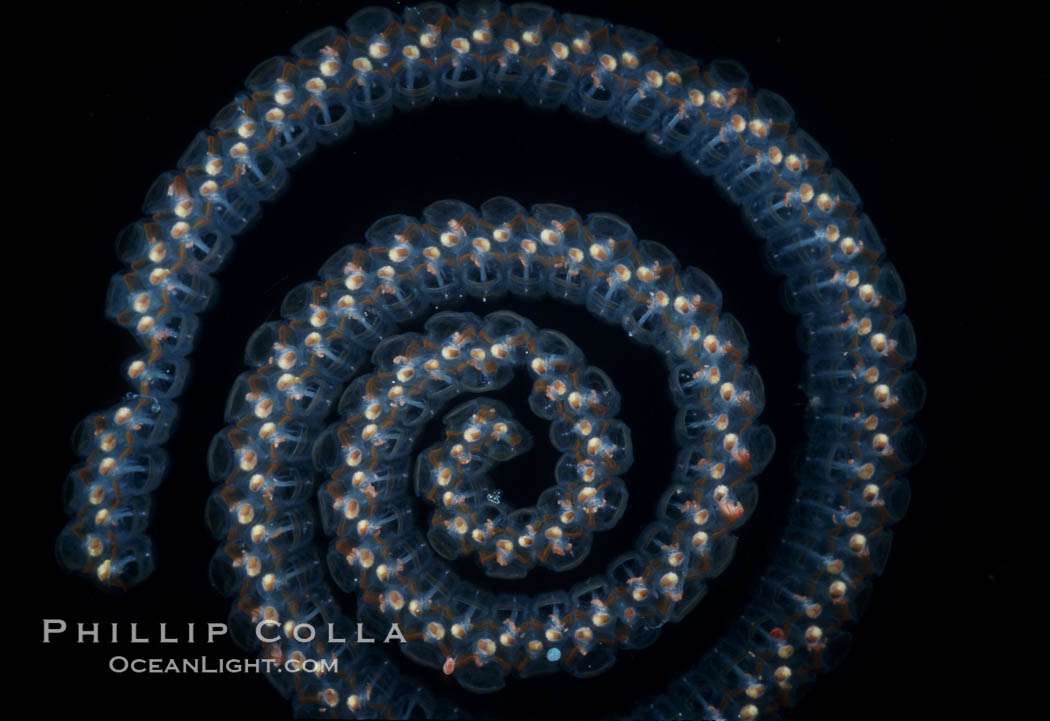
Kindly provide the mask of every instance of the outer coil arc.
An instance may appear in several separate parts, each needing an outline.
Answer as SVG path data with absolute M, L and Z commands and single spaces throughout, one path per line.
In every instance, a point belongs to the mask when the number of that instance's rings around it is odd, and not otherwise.
M 640 648 L 654 642 L 664 624 L 688 614 L 732 557 L 735 530 L 755 507 L 754 478 L 773 454 L 772 432 L 755 422 L 765 400 L 760 378 L 746 360 L 745 336 L 730 315 L 720 315 L 721 291 L 695 267 L 680 270 L 676 257 L 656 242 L 636 241 L 629 225 L 617 216 L 596 212 L 583 220 L 570 208 L 546 203 L 530 211 L 502 196 L 483 203 L 480 213 L 458 201 L 441 201 L 425 209 L 423 223 L 405 215 L 381 219 L 367 232 L 368 246 L 351 245 L 336 252 L 321 271 L 322 281 L 293 289 L 284 305 L 285 321 L 268 323 L 253 336 L 247 355 L 255 368 L 236 382 L 227 407 L 229 426 L 216 437 L 209 455 L 213 479 L 221 483 L 208 510 L 212 528 L 223 542 L 211 567 L 219 589 L 238 596 L 234 625 L 249 629 L 258 618 L 289 623 L 321 564 L 305 547 L 311 537 L 309 521 L 272 489 L 274 480 L 308 475 L 308 447 L 321 474 L 320 511 L 331 544 L 327 563 L 338 586 L 358 595 L 358 617 L 377 628 L 397 623 L 408 640 L 403 650 L 420 663 L 444 670 L 473 692 L 498 691 L 509 672 L 524 677 L 563 669 L 577 676 L 595 676 L 613 664 L 617 647 Z M 619 323 L 630 337 L 666 358 L 677 413 L 678 470 L 635 550 L 612 561 L 606 574 L 589 578 L 565 594 L 499 598 L 453 581 L 434 557 L 474 553 L 490 576 L 523 576 L 537 563 L 562 571 L 580 564 L 589 550 L 592 531 L 611 526 L 623 512 L 627 491 L 619 477 L 633 461 L 629 429 L 615 417 L 620 397 L 610 381 L 561 333 L 537 330 L 526 318 L 504 311 L 484 317 L 443 311 L 428 318 L 423 333 L 395 334 L 396 322 L 408 322 L 471 292 L 488 301 L 508 291 L 519 295 L 544 293 L 585 306 L 598 318 Z M 562 456 L 555 469 L 556 483 L 534 507 L 507 513 L 489 502 L 474 480 L 493 461 L 522 451 L 525 438 L 506 408 L 483 397 L 450 412 L 448 440 L 420 454 L 415 467 L 415 490 L 439 506 L 429 548 L 415 532 L 405 495 L 410 465 L 406 461 L 425 422 L 463 392 L 484 393 L 504 387 L 522 366 L 533 379 L 529 407 L 551 423 L 551 441 Z M 373 372 L 353 380 L 338 405 L 344 420 L 321 432 L 324 411 L 355 367 L 332 362 L 346 341 L 373 348 Z M 330 647 L 293 645 L 264 648 L 264 654 L 330 657 Z M 477 268 L 489 268 L 486 284 L 472 287 L 468 281 Z M 346 625 L 339 617 L 320 611 L 327 624 Z M 455 293 L 448 281 L 463 272 Z
M 654 36 L 529 4 L 512 6 L 466 3 L 453 18 L 438 4 L 408 10 L 401 19 L 382 9 L 366 9 L 350 19 L 348 36 L 324 29 L 295 46 L 295 60 L 267 60 L 249 78 L 249 92 L 227 107 L 182 158 L 179 171 L 160 179 L 147 198 L 148 219 L 123 233 L 117 248 L 130 267 L 110 288 L 109 315 L 130 328 L 146 349 L 124 367 L 139 397 L 88 419 L 75 436 L 76 449 L 88 460 L 71 474 L 65 497 L 73 520 L 57 542 L 62 563 L 110 585 L 129 586 L 152 572 L 148 537 L 149 495 L 166 467 L 162 450 L 186 376 L 185 355 L 193 348 L 198 312 L 209 306 L 214 286 L 209 273 L 220 268 L 232 242 L 258 216 L 258 204 L 274 196 L 287 181 L 287 170 L 316 145 L 345 136 L 354 123 L 383 119 L 392 108 L 425 105 L 436 97 L 464 99 L 484 93 L 520 98 L 539 107 L 560 106 L 640 132 L 657 151 L 679 154 L 744 208 L 746 220 L 766 239 L 767 256 L 773 269 L 787 276 L 788 303 L 801 317 L 809 408 L 807 453 L 788 536 L 743 622 L 663 699 L 640 713 L 757 717 L 791 704 L 801 683 L 829 665 L 869 578 L 880 572 L 889 546 L 888 526 L 902 515 L 908 487 L 901 475 L 917 458 L 920 441 L 907 422 L 924 401 L 921 381 L 906 370 L 914 355 L 914 335 L 901 311 L 904 290 L 892 266 L 880 260 L 884 250 L 847 179 L 829 166 L 827 155 L 803 131 L 792 131 L 793 114 L 781 98 L 761 91 L 751 96 L 745 71 L 729 61 L 714 61 L 701 72 L 692 58 L 660 49 Z M 352 712 L 351 698 L 376 712 L 391 713 L 395 690 L 389 680 L 368 684 L 374 695 L 340 697 L 340 703 Z M 305 709 L 329 702 L 333 694 L 314 689 L 299 698 Z

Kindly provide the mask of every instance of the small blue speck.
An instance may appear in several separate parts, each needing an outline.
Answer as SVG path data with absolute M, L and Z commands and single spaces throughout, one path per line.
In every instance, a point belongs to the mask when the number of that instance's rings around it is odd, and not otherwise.
M 547 651 L 546 657 L 548 661 L 553 662 L 558 661 L 561 657 L 561 653 L 560 649 L 556 648 L 552 648 Z

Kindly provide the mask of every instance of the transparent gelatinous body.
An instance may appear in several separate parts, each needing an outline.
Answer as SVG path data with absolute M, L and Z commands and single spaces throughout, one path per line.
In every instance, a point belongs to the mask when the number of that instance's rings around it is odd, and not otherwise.
M 547 204 L 526 210 L 510 199 L 496 197 L 475 210 L 456 200 L 434 203 L 418 219 L 397 215 L 377 221 L 362 244 L 340 250 L 315 281 L 288 294 L 280 321 L 258 329 L 247 347 L 249 370 L 236 384 L 225 410 L 230 423 L 208 449 L 208 468 L 219 485 L 206 507 L 208 526 L 223 541 L 209 569 L 216 588 L 238 596 L 230 624 L 247 646 L 260 620 L 345 623 L 324 585 L 325 564 L 339 586 L 359 593 L 362 621 L 376 625 L 396 619 L 407 635 L 406 654 L 480 692 L 497 689 L 509 673 L 527 676 L 562 668 L 583 677 L 609 668 L 617 646 L 641 647 L 692 608 L 732 556 L 732 529 L 747 518 L 756 500 L 752 479 L 773 452 L 772 434 L 753 422 L 765 402 L 760 379 L 746 361 L 746 338 L 733 317 L 721 314 L 721 295 L 710 277 L 679 264 L 663 245 L 637 239 L 623 219 Z M 731 60 L 699 61 L 670 50 L 647 33 L 526 3 L 464 2 L 455 12 L 431 2 L 398 14 L 378 7 L 361 10 L 342 31 L 327 27 L 252 70 L 246 86 L 147 193 L 144 219 L 119 235 L 118 253 L 127 266 L 111 283 L 105 310 L 144 346 L 123 368 L 135 395 L 79 425 L 73 443 L 83 460 L 68 477 L 63 497 L 72 519 L 55 546 L 61 564 L 109 586 L 128 587 L 148 576 L 154 566 L 148 537 L 149 497 L 167 467 L 162 445 L 170 434 L 202 313 L 215 299 L 215 280 L 234 243 L 288 183 L 290 169 L 314 150 L 401 109 L 492 94 L 611 121 L 713 180 L 765 240 L 764 260 L 785 279 L 787 305 L 799 316 L 809 404 L 799 490 L 777 559 L 763 576 L 762 591 L 714 650 L 636 715 L 760 718 L 794 702 L 798 688 L 841 658 L 849 625 L 888 554 L 890 530 L 908 505 L 907 470 L 921 455 L 922 440 L 908 422 L 924 401 L 924 386 L 908 368 L 915 355 L 914 330 L 903 316 L 904 288 L 853 188 L 815 141 L 793 126 L 794 114 L 782 97 L 751 89 L 746 71 Z M 466 477 L 455 489 L 441 528 L 456 529 L 458 512 L 483 564 L 519 571 L 540 555 L 577 557 L 586 544 L 575 526 L 615 523 L 627 495 L 614 476 L 633 459 L 612 383 L 575 352 L 570 341 L 511 315 L 432 317 L 423 335 L 399 334 L 398 325 L 467 296 L 494 301 L 507 294 L 577 302 L 668 358 L 679 459 L 654 521 L 606 572 L 567 591 L 534 598 L 491 598 L 460 583 L 443 568 L 399 500 L 414 487 L 429 494 L 441 472 L 424 482 L 408 454 L 416 431 L 459 393 L 498 388 L 521 363 L 535 376 L 531 410 L 551 421 L 551 440 L 564 455 L 553 471 L 557 492 L 506 514 L 490 487 Z M 284 632 L 262 652 L 292 657 L 307 651 L 341 659 L 339 674 L 274 682 L 292 697 L 300 714 L 448 714 L 426 692 L 405 689 L 394 666 L 348 645 L 311 648 Z M 469 433 L 479 415 L 507 426 L 477 452 L 485 462 L 515 454 L 526 440 L 500 409 L 484 401 L 453 411 L 449 441 Z M 319 529 L 304 508 L 317 493 L 321 530 L 333 536 L 326 560 L 317 557 L 310 543 Z M 376 372 L 341 392 L 370 352 Z M 325 430 L 322 420 L 334 406 L 347 420 Z

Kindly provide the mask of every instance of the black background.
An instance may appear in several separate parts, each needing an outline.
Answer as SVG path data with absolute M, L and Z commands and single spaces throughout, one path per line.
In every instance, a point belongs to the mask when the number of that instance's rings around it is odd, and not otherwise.
M 341 27 L 356 6 L 289 2 L 162 6 L 65 12 L 50 32 L 33 39 L 37 90 L 53 94 L 40 119 L 51 128 L 34 156 L 47 190 L 67 199 L 32 226 L 31 246 L 42 250 L 50 289 L 36 309 L 60 320 L 35 344 L 49 398 L 34 420 L 41 446 L 30 485 L 43 518 L 27 533 L 26 641 L 35 661 L 25 675 L 43 682 L 35 704 L 61 713 L 103 704 L 109 718 L 235 714 L 286 717 L 290 710 L 262 678 L 251 676 L 116 676 L 106 669 L 111 655 L 244 657 L 232 644 L 151 646 L 76 645 L 69 637 L 41 645 L 41 618 L 142 624 L 145 629 L 225 620 L 229 604 L 209 587 L 205 570 L 214 546 L 203 525 L 203 504 L 211 489 L 203 459 L 208 440 L 222 425 L 222 407 L 252 329 L 276 315 L 282 296 L 381 216 L 401 212 L 417 215 L 434 200 L 453 196 L 476 206 L 493 195 L 508 195 L 527 205 L 547 201 L 623 215 L 641 236 L 662 242 L 716 279 L 752 343 L 751 361 L 763 375 L 769 400 L 763 419 L 777 434 L 778 453 L 760 479 L 760 507 L 744 529 L 734 563 L 686 622 L 668 628 L 654 648 L 621 654 L 614 670 L 588 682 L 559 675 L 523 682 L 513 679 L 502 693 L 479 698 L 392 653 L 397 662 L 438 694 L 454 699 L 476 716 L 591 718 L 627 710 L 639 696 L 662 691 L 669 679 L 689 666 L 733 619 L 771 552 L 792 487 L 788 469 L 800 436 L 803 399 L 793 321 L 779 305 L 777 285 L 759 266 L 759 248 L 732 207 L 679 163 L 650 154 L 639 138 L 559 112 L 548 115 L 487 101 L 399 116 L 383 127 L 356 130 L 350 141 L 313 157 L 296 170 L 290 191 L 239 244 L 233 264 L 221 274 L 222 300 L 206 317 L 178 430 L 169 446 L 172 470 L 157 496 L 153 527 L 159 570 L 128 595 L 110 594 L 63 573 L 53 560 L 53 540 L 64 523 L 58 486 L 75 459 L 64 440 L 80 418 L 120 398 L 119 361 L 136 351 L 131 337 L 101 317 L 108 276 L 118 270 L 110 240 L 139 214 L 143 193 L 237 90 L 253 66 L 325 24 Z M 968 369 L 960 345 L 972 328 L 974 315 L 959 311 L 958 279 L 969 276 L 976 238 L 957 206 L 966 171 L 959 98 L 972 89 L 971 26 L 953 16 L 889 15 L 739 9 L 735 16 L 663 2 L 619 3 L 571 2 L 569 9 L 655 32 L 670 47 L 704 58 L 733 57 L 748 67 L 754 85 L 778 92 L 856 186 L 905 282 L 921 351 L 915 366 L 929 383 L 928 407 L 918 418 L 930 446 L 923 464 L 910 474 L 914 500 L 895 532 L 894 551 L 844 665 L 820 681 L 790 717 L 879 719 L 978 707 L 991 699 L 986 642 L 1006 563 L 993 544 L 995 512 L 978 511 L 984 452 L 960 441 L 983 432 L 960 388 Z M 619 330 L 597 326 L 584 311 L 547 303 L 503 304 L 569 334 L 625 395 L 622 416 L 634 433 L 637 460 L 628 477 L 632 508 L 614 531 L 598 539 L 589 561 L 566 579 L 536 572 L 525 582 L 492 587 L 535 592 L 580 580 L 629 547 L 664 485 L 673 457 L 665 372 L 652 354 L 630 344 Z M 540 467 L 555 458 L 516 385 L 506 395 L 538 438 L 527 463 Z M 535 493 L 520 462 L 500 482 L 524 504 Z M 976 517 L 986 524 L 984 534 L 966 533 Z M 467 562 L 457 570 L 484 584 Z M 46 200 L 30 190 L 29 203 Z

